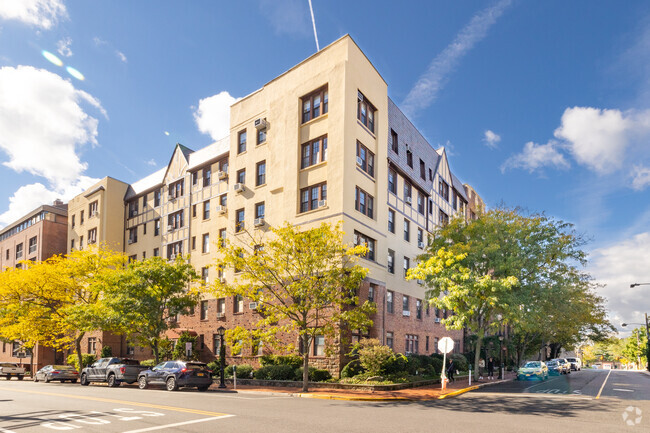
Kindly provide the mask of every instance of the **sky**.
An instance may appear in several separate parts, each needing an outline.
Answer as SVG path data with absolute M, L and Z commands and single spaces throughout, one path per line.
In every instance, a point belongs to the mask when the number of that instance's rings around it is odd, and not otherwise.
M 516 206 L 575 224 L 575 230 L 590 241 L 585 248 L 590 254 L 588 270 L 602 286 L 613 324 L 643 322 L 643 312 L 650 312 L 650 285 L 630 288 L 631 283 L 650 283 L 650 2 L 639 0 L 613 1 L 425 1 L 417 2 L 312 0 L 318 40 L 321 48 L 349 33 L 388 83 L 388 94 L 404 111 L 434 147 L 446 146 L 454 174 L 474 187 L 490 206 Z M 228 106 L 317 51 L 308 0 L 177 1 L 173 0 L 0 0 L 0 198 L 0 227 L 12 222 L 41 204 L 60 198 L 67 200 L 107 175 L 130 183 L 165 166 L 177 141 L 197 150 L 228 134 Z

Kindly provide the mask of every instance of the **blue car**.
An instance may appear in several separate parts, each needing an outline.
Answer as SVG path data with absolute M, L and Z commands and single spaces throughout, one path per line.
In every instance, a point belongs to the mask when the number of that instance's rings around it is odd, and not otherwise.
M 162 385 L 169 391 L 175 391 L 182 387 L 195 387 L 200 391 L 206 391 L 212 383 L 212 372 L 207 368 L 207 364 L 198 362 L 188 361 L 164 361 L 152 368 L 141 372 L 138 377 L 138 384 L 140 389 L 145 389 L 150 385 Z
M 563 374 L 563 367 L 558 361 L 555 360 L 549 361 L 546 364 L 548 368 L 548 371 L 549 375 L 561 376 L 559 375 Z

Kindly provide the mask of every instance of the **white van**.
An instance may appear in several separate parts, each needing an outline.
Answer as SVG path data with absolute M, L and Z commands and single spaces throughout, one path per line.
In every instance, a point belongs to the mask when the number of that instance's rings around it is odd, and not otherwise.
M 568 358 L 564 358 L 571 364 L 571 369 L 575 371 L 579 371 L 581 370 L 581 366 L 582 364 L 580 359 L 578 358 L 570 357 L 566 357 Z

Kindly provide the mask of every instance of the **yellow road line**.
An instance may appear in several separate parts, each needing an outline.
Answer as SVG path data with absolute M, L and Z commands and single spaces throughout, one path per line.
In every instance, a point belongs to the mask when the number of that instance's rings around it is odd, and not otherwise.
M 610 375 L 612 371 L 611 368 L 599 391 L 596 397 L 596 399 L 599 399 L 600 396 Z
M 194 409 L 145 403 L 103 398 L 97 397 L 79 396 L 66 394 L 23 390 L 3 388 L 0 387 L 0 390 L 10 392 L 20 392 L 24 393 L 76 399 L 120 404 L 166 410 L 180 412 L 211 416 L 215 417 L 229 415 L 224 413 L 213 412 Z

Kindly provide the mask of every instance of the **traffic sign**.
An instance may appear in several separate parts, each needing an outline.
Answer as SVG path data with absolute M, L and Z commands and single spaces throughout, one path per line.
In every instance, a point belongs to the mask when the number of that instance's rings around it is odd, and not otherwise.
M 443 337 L 438 343 L 438 349 L 444 354 L 446 354 L 452 351 L 454 347 L 454 342 L 451 338 L 447 337 Z

